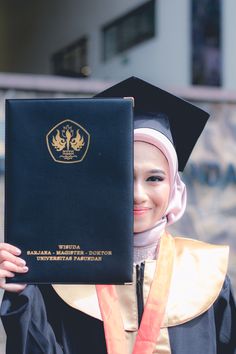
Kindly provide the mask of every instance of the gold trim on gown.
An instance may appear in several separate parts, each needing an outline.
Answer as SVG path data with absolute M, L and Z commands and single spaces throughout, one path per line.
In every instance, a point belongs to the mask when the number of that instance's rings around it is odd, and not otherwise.
M 157 350 L 153 353 L 164 354 L 171 354 L 167 327 L 175 326 L 189 321 L 200 315 L 209 309 L 217 298 L 222 288 L 226 276 L 228 261 L 228 254 L 229 250 L 228 246 L 214 245 L 191 239 L 180 237 L 174 237 L 174 265 L 166 311 L 160 334 L 157 343 Z M 53 284 L 52 286 L 59 296 L 69 305 L 97 319 L 102 320 L 99 306 L 97 296 L 95 285 L 65 285 Z M 121 314 L 129 345 L 131 353 L 138 329 L 138 319 L 136 289 L 136 273 L 134 268 L 133 277 L 133 283 L 125 285 L 116 285 L 116 289 L 119 300 Z M 145 303 L 147 299 L 154 274 L 156 265 L 156 260 L 146 260 L 145 262 L 143 290 Z

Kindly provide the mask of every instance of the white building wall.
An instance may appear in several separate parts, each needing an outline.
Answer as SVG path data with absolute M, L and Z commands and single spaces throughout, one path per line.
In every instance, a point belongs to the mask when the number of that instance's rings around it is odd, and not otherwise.
M 222 9 L 222 38 L 223 68 L 223 87 L 230 89 L 236 89 L 236 39 L 235 41 L 236 35 L 236 26 L 235 22 L 236 6 L 236 0 L 228 0 L 226 1 L 222 0 L 223 4 Z
M 12 48 L 11 52 L 12 60 L 9 71 L 16 71 L 47 74 L 51 72 L 49 59 L 53 53 L 76 40 L 84 35 L 89 36 L 89 64 L 92 70 L 92 77 L 97 78 L 118 80 L 131 75 L 137 75 L 160 84 L 185 86 L 190 83 L 189 75 L 189 50 L 190 46 L 189 29 L 189 0 L 179 0 L 175 3 L 171 0 L 156 0 L 156 18 L 157 36 L 152 39 L 134 47 L 123 54 L 119 55 L 105 63 L 102 60 L 102 39 L 101 30 L 104 25 L 122 15 L 144 3 L 144 0 L 96 0 L 90 0 L 82 1 L 70 0 L 65 3 L 63 0 L 56 0 L 36 2 L 25 0 L 23 5 L 15 1 L 15 11 L 12 11 L 12 0 L 8 5 L 8 12 L 12 14 L 9 26 Z
M 85 35 L 89 37 L 88 50 L 88 63 L 92 71 L 92 78 L 112 80 L 119 80 L 132 75 L 136 75 L 162 86 L 168 86 L 185 87 L 191 84 L 191 0 L 156 0 L 156 37 L 140 44 L 113 58 L 104 63 L 102 59 L 102 35 L 101 30 L 103 26 L 146 2 L 148 0 L 67 0 L 49 0 L 33 1 L 3 0 L 8 12 L 8 22 L 7 27 L 8 37 L 8 44 L 2 42 L 0 33 L 1 51 L 9 53 L 7 62 L 1 63 L 0 70 L 4 71 L 30 73 L 51 74 L 50 61 L 52 54 Z M 223 87 L 236 89 L 236 72 L 235 67 L 236 57 L 235 26 L 236 0 L 222 1 L 223 14 L 222 18 L 223 68 Z
M 189 20 L 190 9 L 188 0 L 182 0 L 175 2 L 168 0 L 158 0 L 156 6 L 156 37 L 147 41 L 128 50 L 124 53 L 120 54 L 104 63 L 100 60 L 95 60 L 95 55 L 93 56 L 94 60 L 92 67 L 94 75 L 99 78 L 106 79 L 122 79 L 132 75 L 138 76 L 150 81 L 164 85 L 185 86 L 189 84 L 191 80 L 190 76 L 189 59 L 190 55 Z M 91 51 L 96 45 L 96 43 L 101 43 L 101 36 L 99 42 L 99 31 L 95 31 L 94 35 L 91 39 Z M 125 13 L 128 4 L 123 1 L 124 4 L 123 9 L 120 13 Z M 117 17 L 110 13 L 108 18 Z M 106 23 L 105 19 L 101 19 L 101 23 Z M 102 0 L 105 2 L 109 3 L 109 0 Z M 138 1 L 132 1 L 134 4 Z

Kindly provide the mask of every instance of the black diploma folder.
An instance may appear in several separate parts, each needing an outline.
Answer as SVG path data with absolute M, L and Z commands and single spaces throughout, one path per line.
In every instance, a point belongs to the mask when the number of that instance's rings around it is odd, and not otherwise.
M 27 274 L 17 274 L 7 282 L 36 283 L 45 283 L 118 284 L 132 281 L 133 225 L 133 120 L 132 99 L 92 99 L 27 99 L 6 101 L 6 160 L 5 169 L 6 173 L 5 196 L 5 241 L 22 249 L 21 257 L 26 260 L 29 270 Z

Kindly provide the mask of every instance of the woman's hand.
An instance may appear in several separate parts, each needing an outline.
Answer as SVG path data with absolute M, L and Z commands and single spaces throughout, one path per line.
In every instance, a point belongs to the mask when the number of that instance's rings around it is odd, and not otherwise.
M 15 273 L 25 273 L 28 271 L 28 267 L 26 266 L 26 262 L 18 256 L 21 254 L 21 251 L 16 247 L 7 243 L 0 243 L 0 288 L 12 292 L 19 292 L 23 290 L 26 286 L 26 284 L 16 284 L 6 283 L 6 278 L 10 278 L 14 277 Z

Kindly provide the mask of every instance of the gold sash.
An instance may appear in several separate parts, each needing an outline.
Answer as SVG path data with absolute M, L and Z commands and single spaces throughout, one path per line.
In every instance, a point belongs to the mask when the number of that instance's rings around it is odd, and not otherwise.
M 162 238 L 160 245 L 160 249 L 153 281 L 151 287 L 145 307 L 140 326 L 135 342 L 133 350 L 133 354 L 150 354 L 154 351 L 164 317 L 169 291 L 172 274 L 174 259 L 174 242 L 172 237 L 167 232 Z M 96 289 L 101 313 L 103 321 L 108 354 L 128 354 L 128 345 L 126 341 L 125 332 L 120 310 L 117 296 L 115 286 L 111 285 L 96 285 Z

